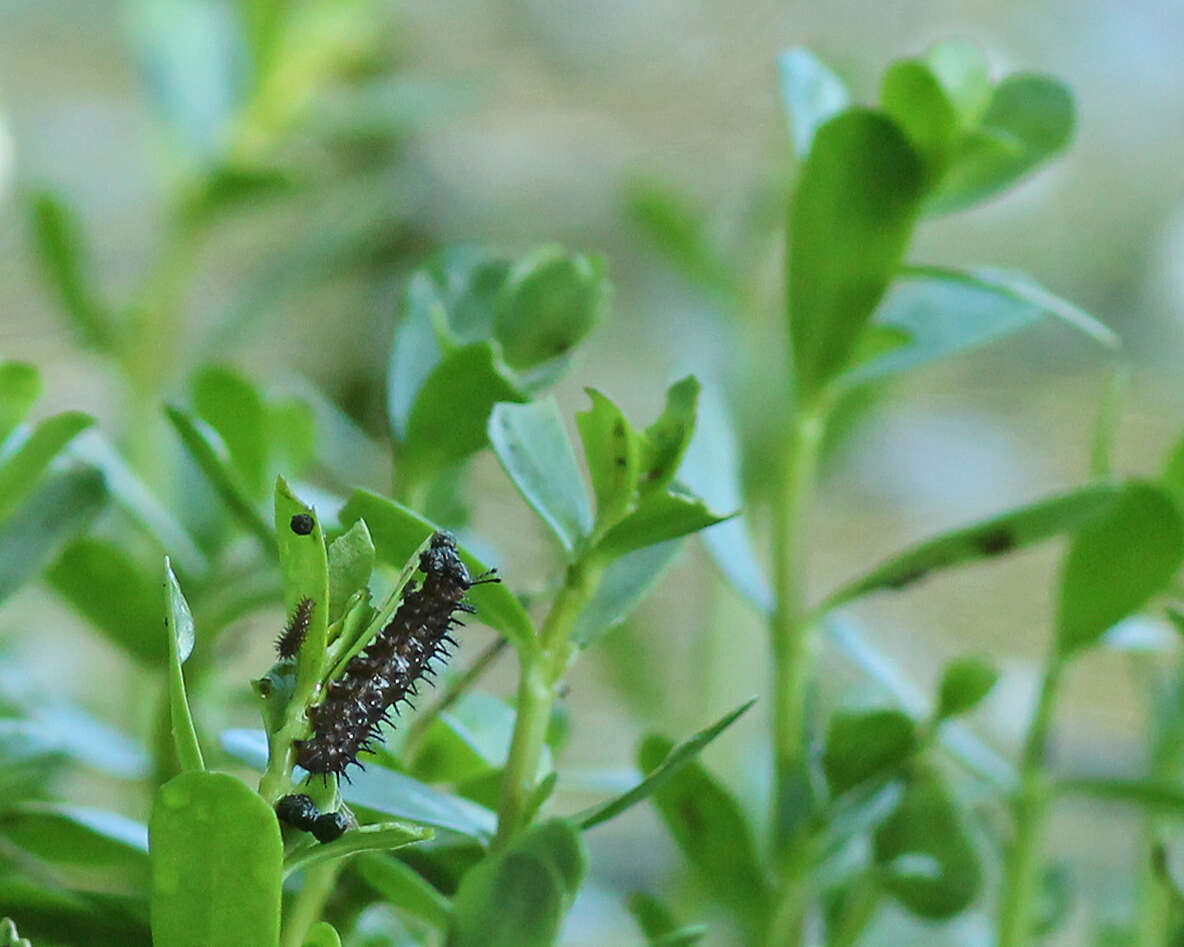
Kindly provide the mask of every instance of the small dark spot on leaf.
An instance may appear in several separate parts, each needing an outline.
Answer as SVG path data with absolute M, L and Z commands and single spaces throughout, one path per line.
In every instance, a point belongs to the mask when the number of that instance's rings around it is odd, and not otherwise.
M 290 521 L 290 526 L 293 532 L 298 535 L 310 535 L 315 527 L 315 522 L 312 516 L 306 513 L 300 513 L 293 516 Z
M 616 467 L 623 468 L 627 467 L 627 459 L 623 456 L 617 456 L 615 460 Z
M 888 578 L 883 582 L 883 586 L 895 590 L 902 589 L 920 580 L 926 576 L 928 570 L 923 568 L 919 568 Z
M 679 815 L 687 830 L 693 835 L 699 834 L 703 829 L 704 823 L 698 806 L 693 798 L 685 797 L 679 801 L 678 807 Z
M 1150 853 L 1150 860 L 1153 873 L 1159 878 L 1168 878 L 1168 855 L 1166 847 L 1162 841 L 1157 841 L 1153 846 Z
M 620 438 L 625 436 L 625 428 L 622 420 L 618 419 L 614 425 L 612 433 L 616 437 Z
M 1015 547 L 1016 543 L 1015 537 L 1007 527 L 1000 527 L 986 533 L 979 537 L 976 544 L 978 549 L 985 555 L 996 555 L 1006 552 Z

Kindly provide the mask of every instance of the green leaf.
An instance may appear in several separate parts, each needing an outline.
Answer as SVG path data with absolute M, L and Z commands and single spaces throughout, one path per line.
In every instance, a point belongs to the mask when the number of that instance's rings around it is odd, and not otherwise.
M 392 432 L 398 441 L 406 440 L 411 413 L 421 389 L 443 355 L 437 335 L 437 324 L 446 320 L 443 302 L 429 272 L 419 269 L 410 278 L 404 300 L 404 315 L 395 330 L 388 367 L 387 392 L 387 408 Z
M 676 539 L 632 551 L 614 561 L 605 571 L 592 599 L 581 613 L 571 635 L 571 641 L 582 648 L 587 648 L 598 641 L 605 634 L 626 620 L 661 577 L 681 549 L 681 540 Z
M 738 290 L 728 264 L 711 244 L 706 233 L 706 216 L 699 207 L 692 206 L 689 195 L 658 178 L 634 181 L 627 189 L 626 198 L 630 218 L 656 248 L 685 276 L 704 288 L 730 299 L 737 295 Z
M 952 917 L 967 908 L 978 895 L 982 879 L 977 855 L 964 829 L 955 803 L 936 772 L 927 770 L 910 780 L 896 809 L 878 828 L 874 837 L 875 860 L 886 869 L 881 883 L 908 911 L 931 920 Z
M 514 369 L 522 371 L 566 355 L 584 339 L 601 319 L 608 306 L 610 292 L 601 261 L 581 255 L 569 255 L 561 246 L 545 245 L 536 248 L 516 262 L 503 283 L 497 305 L 493 334 L 501 344 L 506 362 Z
M 898 127 L 884 115 L 867 109 L 851 108 L 828 121 L 818 131 L 790 209 L 788 283 L 787 299 L 798 397 L 808 398 L 849 364 L 860 335 L 887 288 L 905 252 L 923 194 L 924 165 Z
M 204 0 L 147 0 L 132 8 L 136 16 L 132 23 L 137 63 L 150 101 L 181 155 L 200 168 L 215 166 L 231 145 L 234 118 L 251 84 L 250 57 L 235 5 Z
M 189 606 L 172 570 L 168 557 L 165 557 L 165 631 L 169 655 L 169 699 L 174 745 L 182 771 L 204 771 L 204 762 L 188 704 L 182 670 L 182 665 L 191 654 L 195 644 L 194 624 Z
M 1118 349 L 1122 342 L 1113 331 L 1087 312 L 1050 292 L 1026 274 L 985 267 L 963 269 L 925 265 L 908 265 L 901 268 L 901 276 L 908 278 L 917 278 L 954 283 L 996 294 L 1017 304 L 1027 305 L 1056 318 L 1107 348 Z
M 433 830 L 399 822 L 383 822 L 376 824 L 363 825 L 352 830 L 331 842 L 291 852 L 285 859 L 284 870 L 286 877 L 318 864 L 336 861 L 362 853 L 385 852 L 432 839 L 434 835 Z
M 267 484 L 268 466 L 268 415 L 263 400 L 255 386 L 240 373 L 227 366 L 209 365 L 198 370 L 192 382 L 193 402 L 197 414 L 219 434 L 228 451 L 231 465 L 252 498 L 262 495 Z
M 666 404 L 662 414 L 643 434 L 641 460 L 641 495 L 663 489 L 670 483 L 676 474 L 694 433 L 700 385 L 695 376 L 689 376 L 672 385 L 667 393 Z
M 1018 74 L 1006 78 L 996 86 L 979 120 L 979 126 L 963 138 L 940 185 L 928 202 L 927 210 L 934 213 L 946 213 L 972 206 L 1003 190 L 1066 147 L 1073 134 L 1075 118 L 1072 96 L 1062 84 L 1046 76 Z
M 852 365 L 839 379 L 843 388 L 850 389 L 869 382 L 877 382 L 983 346 L 1016 333 L 1038 322 L 1043 314 L 1041 308 L 1014 297 L 999 294 L 992 289 L 936 280 L 897 282 L 878 311 L 875 322 L 868 325 L 860 339 Z M 858 359 L 861 354 L 872 354 L 875 344 L 870 333 L 888 333 L 880 341 L 899 341 L 903 338 L 904 344 L 881 345 L 879 354 L 866 360 Z
M 6 519 L 36 488 L 52 461 L 72 439 L 95 422 L 93 418 L 80 412 L 66 412 L 46 419 L 39 423 L 14 453 L 7 457 L 0 469 L 0 522 Z
M 969 656 L 952 661 L 944 670 L 940 685 L 935 719 L 942 720 L 963 714 L 973 709 L 993 688 L 999 677 L 998 670 L 990 660 L 981 656 Z
M 252 501 L 247 487 L 230 464 L 228 458 L 211 437 L 212 433 L 187 412 L 174 406 L 166 406 L 166 415 L 190 455 L 227 507 L 243 526 L 253 533 L 268 550 L 275 548 L 275 536 Z
M 306 598 L 314 603 L 307 633 L 298 655 L 296 691 L 293 699 L 302 700 L 312 696 L 323 675 L 328 623 L 329 581 L 328 560 L 322 528 L 314 508 L 297 498 L 285 480 L 281 477 L 276 481 L 275 504 L 275 528 L 278 541 L 280 565 L 283 578 L 286 614 L 292 614 Z M 313 530 L 305 534 L 298 533 L 290 526 L 295 516 L 309 516 L 313 522 Z
M 378 854 L 363 854 L 353 859 L 352 866 L 357 873 L 388 902 L 411 915 L 421 919 L 433 928 L 442 929 L 447 925 L 452 908 L 451 902 L 428 881 L 404 862 L 395 857 Z
M 57 803 L 27 802 L 6 808 L 0 818 L 0 834 L 25 851 L 52 864 L 102 868 L 109 882 L 114 880 L 139 888 L 146 886 L 149 876 L 147 827 L 116 813 Z
M 341 947 L 341 940 L 335 928 L 327 922 L 322 921 L 317 923 L 310 929 L 303 942 L 303 947 Z
M 375 547 L 364 519 L 358 519 L 348 531 L 331 543 L 328 550 L 329 594 L 328 622 L 333 623 L 343 616 L 346 605 L 353 593 L 367 587 L 376 557 Z
M 577 414 L 577 422 L 596 499 L 597 508 L 596 525 L 601 531 L 620 521 L 633 506 L 641 471 L 641 440 L 624 414 L 613 402 L 599 392 L 589 388 L 587 392 L 592 402 L 592 408 Z
M 937 571 L 1006 553 L 1077 529 L 1106 513 L 1120 496 L 1120 490 L 1110 485 L 1100 484 L 1085 487 L 1033 503 L 971 526 L 955 530 L 926 541 L 889 559 L 865 576 L 845 586 L 829 596 L 820 611 L 829 611 L 874 591 L 885 589 L 901 589 Z
M 27 580 L 41 572 L 56 556 L 65 543 L 86 528 L 103 507 L 107 494 L 102 474 L 97 470 L 87 468 L 51 476 L 0 528 L 0 602 Z
M 152 864 L 152 930 L 155 947 L 206 947 L 213 944 L 276 947 L 279 937 L 283 848 L 278 821 L 269 804 L 239 779 L 224 773 L 186 772 L 162 786 L 157 792 L 150 822 L 150 841 Z
M 652 747 L 647 758 L 652 765 L 642 763 L 647 775 L 640 783 L 624 794 L 606 802 L 594 806 L 572 817 L 573 821 L 585 830 L 610 819 L 659 791 L 695 759 L 702 750 L 736 721 L 757 701 L 754 696 L 709 727 L 677 745 L 659 738 L 651 738 L 661 743 L 669 743 L 669 750 L 659 759 Z
M 500 402 L 523 402 L 527 399 L 489 342 L 478 342 L 450 350 L 433 369 L 420 388 L 407 421 L 407 435 L 398 460 L 419 474 L 433 471 L 466 457 L 485 446 L 487 439 L 487 424 L 494 405 Z
M 40 374 L 36 367 L 27 363 L 12 361 L 0 362 L 0 444 L 3 444 L 27 415 L 40 396 L 42 387 Z
M 805 47 L 787 49 L 778 56 L 781 96 L 789 120 L 795 155 L 803 160 L 810 152 L 818 129 L 850 104 L 850 97 L 841 80 Z
M 908 715 L 898 710 L 881 709 L 866 711 L 842 711 L 832 715 L 828 728 L 822 764 L 832 795 L 836 797 L 869 780 L 886 775 L 909 759 L 920 746 L 916 726 Z
M 1184 790 L 1178 784 L 1163 780 L 1093 778 L 1065 778 L 1054 782 L 1054 788 L 1058 793 L 1079 796 L 1101 801 L 1130 805 L 1150 813 L 1177 818 L 1184 817 Z
M 611 558 L 622 556 L 634 550 L 672 540 L 728 520 L 737 514 L 719 514 L 708 508 L 701 499 L 682 492 L 676 485 L 668 491 L 652 494 L 643 501 L 636 510 L 610 530 L 598 543 L 597 551 Z
M 395 819 L 450 831 L 486 844 L 496 828 L 495 815 L 485 808 L 435 789 L 404 774 L 376 765 L 368 765 L 366 770 L 351 773 L 351 780 L 340 787 L 344 800 L 352 806 Z M 267 743 L 265 733 L 257 730 L 227 730 L 222 733 L 221 742 L 226 752 L 261 771 L 267 764 Z
M 83 341 L 99 349 L 109 349 L 114 343 L 117 335 L 109 310 L 93 290 L 91 275 L 87 272 L 82 236 L 78 223 L 66 205 L 52 194 L 43 192 L 34 196 L 31 207 L 34 243 L 45 280 L 55 294 L 58 303 L 69 318 Z
M 701 397 L 695 435 L 689 446 L 680 470 L 680 481 L 715 509 L 739 509 L 743 502 L 739 450 L 735 427 L 718 385 L 707 385 Z M 721 572 L 738 593 L 766 615 L 772 609 L 772 593 L 769 582 L 753 547 L 745 516 L 743 512 L 735 517 L 700 532 L 699 536 Z
M 205 555 L 185 528 L 163 504 L 96 427 L 84 432 L 70 444 L 69 454 L 100 470 L 113 500 L 118 504 L 168 551 L 178 567 L 188 574 L 199 576 L 206 572 L 209 565 Z
M 84 944 L 88 947 L 152 947 L 148 924 L 146 899 L 116 895 L 68 891 L 41 880 L 33 882 L 10 872 L 0 879 L 0 912 L 20 918 L 21 929 L 41 947 L 51 944 Z
M 976 123 L 985 109 L 992 92 L 988 63 L 981 49 L 971 41 L 956 39 L 934 45 L 925 55 L 923 59 L 942 88 L 948 101 L 953 105 L 960 124 L 965 127 Z
M 1058 649 L 1063 656 L 1096 642 L 1110 627 L 1140 608 L 1174 577 L 1184 559 L 1184 521 L 1178 507 L 1164 490 L 1148 482 L 1129 482 L 1105 513 L 1084 526 L 1073 540 L 1063 564 L 1057 624 Z
M 529 829 L 514 839 L 507 848 L 481 862 L 466 875 L 455 898 L 453 914 L 446 941 L 447 947 L 549 947 L 556 942 L 562 921 L 582 880 L 585 868 L 585 857 L 579 833 L 567 822 L 554 820 Z
M 72 541 L 47 573 L 47 578 L 56 591 L 93 624 L 111 641 L 150 666 L 163 666 L 168 656 L 167 643 L 160 633 L 164 615 L 158 581 L 148 574 L 117 545 L 103 540 L 84 537 Z
M 556 403 L 551 397 L 544 400 L 520 405 L 504 403 L 495 406 L 489 420 L 489 440 L 500 462 L 523 497 L 553 531 L 569 554 L 574 555 L 592 528 L 593 519 L 583 479 Z
M 628 905 L 631 912 L 637 920 L 650 946 L 659 945 L 663 947 L 685 947 L 696 943 L 708 932 L 705 925 L 680 926 L 670 909 L 655 897 L 641 892 L 635 892 L 630 895 Z
M 884 75 L 881 90 L 882 109 L 902 128 L 912 144 L 926 161 L 930 183 L 938 180 L 944 170 L 953 139 L 958 129 L 958 115 L 937 78 L 925 62 L 917 60 L 902 60 L 891 65 Z
M 638 755 L 639 767 L 658 784 L 644 782 L 629 794 L 609 804 L 614 814 L 633 803 L 632 794 L 649 794 L 675 841 L 715 896 L 738 912 L 749 923 L 756 917 L 765 898 L 771 896 L 752 834 L 752 829 L 737 799 L 697 761 L 691 758 L 699 748 L 686 751 L 687 746 L 711 731 L 705 731 L 680 746 L 661 736 L 651 735 L 643 740 Z M 609 816 L 595 812 L 583 815 L 582 825 L 594 824 Z M 751 701 L 730 716 L 741 714 Z M 672 757 L 679 751 L 683 754 L 676 760 Z M 731 721 L 724 717 L 723 727 Z
M 418 546 L 438 528 L 414 512 L 394 501 L 362 489 L 356 489 L 339 515 L 343 527 L 364 518 L 370 530 L 378 557 L 399 569 Z M 498 630 L 519 649 L 529 649 L 535 646 L 534 626 L 522 605 L 505 583 L 490 583 L 473 588 L 468 595 L 478 608 L 481 621 Z M 487 570 L 487 566 L 462 549 L 461 555 L 471 573 L 477 575 Z

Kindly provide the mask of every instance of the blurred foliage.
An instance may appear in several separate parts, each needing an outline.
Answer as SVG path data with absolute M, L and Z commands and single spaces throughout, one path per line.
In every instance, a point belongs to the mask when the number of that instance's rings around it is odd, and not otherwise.
M 37 944 L 541 945 L 602 935 L 574 929 L 581 889 L 626 877 L 601 868 L 583 834 L 648 801 L 682 859 L 676 875 L 608 891 L 653 946 L 729 939 L 767 945 L 870 943 L 904 914 L 931 933 L 947 922 L 997 930 L 1002 947 L 1029 943 L 1068 925 L 1074 877 L 1042 849 L 1049 812 L 1067 795 L 1136 807 L 1143 826 L 1136 906 L 1098 942 L 1173 944 L 1183 917 L 1173 822 L 1184 810 L 1184 686 L 1179 667 L 1146 650 L 1153 629 L 1184 628 L 1178 573 L 1184 558 L 1184 446 L 1173 451 L 1160 477 L 1116 476 L 1117 384 L 1101 407 L 1089 482 L 916 543 L 817 599 L 807 596 L 810 515 L 829 451 L 907 375 L 1017 333 L 1047 316 L 1121 362 L 1119 338 L 1093 316 L 1018 271 L 913 262 L 910 250 L 926 221 L 982 204 L 1024 181 L 1069 145 L 1076 124 L 1072 96 L 1058 80 L 1023 72 L 996 80 L 975 45 L 949 41 L 885 69 L 876 105 L 858 105 L 838 74 L 805 48 L 780 56 L 780 90 L 790 124 L 773 180 L 755 186 L 742 227 L 722 240 L 701 200 L 659 176 L 624 188 L 632 217 L 675 272 L 727 322 L 717 359 L 672 384 L 652 423 L 641 425 L 600 389 L 573 419 L 564 410 L 565 373 L 609 316 L 613 295 L 603 259 L 549 242 L 510 253 L 467 244 L 440 248 L 406 197 L 408 143 L 464 97 L 407 81 L 383 34 L 393 23 L 378 0 L 138 0 L 131 4 L 131 45 L 162 149 L 161 222 L 151 260 L 128 291 L 114 294 L 94 269 L 90 241 L 68 200 L 45 189 L 25 194 L 41 274 L 80 352 L 93 353 L 127 396 L 126 414 L 112 427 L 74 410 L 33 421 L 41 374 L 25 362 L 0 362 L 0 598 L 39 578 L 129 665 L 131 687 L 95 682 L 129 705 L 119 728 L 100 721 L 65 696 L 49 698 L 0 676 L 0 911 Z M 668 628 L 632 618 L 694 534 L 769 632 L 768 813 L 757 813 L 745 782 L 700 757 L 754 705 L 751 697 L 682 742 L 655 730 L 638 741 L 635 775 L 583 774 L 599 798 L 588 806 L 578 773 L 564 768 L 568 675 L 595 648 L 638 719 L 667 702 L 711 718 L 692 687 L 662 689 Z M 964 655 L 944 667 L 932 698 L 917 698 L 842 608 L 1066 536 L 1051 647 L 1019 760 L 1009 763 L 965 723 L 997 688 L 1002 655 Z M 497 638 L 463 668 L 441 669 L 442 687 L 347 779 L 305 780 L 293 764 L 311 715 L 353 659 L 389 626 L 439 529 L 459 531 L 459 556 L 475 580 L 470 603 Z M 363 282 L 372 299 L 399 298 L 383 389 L 345 407 L 303 380 L 264 383 L 240 363 L 241 343 L 296 298 L 343 277 Z M 1149 693 L 1149 771 L 1113 778 L 1063 772 L 1048 748 L 1063 672 L 1095 647 L 1127 649 Z M 233 228 L 269 210 L 286 232 L 252 251 L 246 277 L 215 307 L 203 298 L 202 259 Z M 244 632 L 281 608 L 305 623 L 302 644 L 247 684 L 225 673 L 226 658 L 251 649 Z M 520 505 L 543 547 L 534 575 L 503 552 L 482 518 L 489 491 Z M 821 680 L 814 654 L 828 642 L 895 701 L 870 705 L 838 698 Z M 788 252 L 778 344 L 764 344 L 761 252 L 784 233 Z M 274 816 L 276 802 L 295 792 L 342 825 L 323 842 Z M 517 660 L 517 694 L 498 697 L 484 675 L 511 648 Z M 728 648 L 715 613 L 697 616 L 695 647 Z M 91 804 L 95 788 L 120 801 L 119 813 Z M 263 728 L 243 728 L 252 690 Z

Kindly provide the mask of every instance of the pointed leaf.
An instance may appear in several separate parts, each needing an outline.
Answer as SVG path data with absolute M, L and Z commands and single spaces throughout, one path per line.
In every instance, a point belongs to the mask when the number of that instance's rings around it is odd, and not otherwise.
M 638 784 L 626 793 L 610 801 L 596 805 L 572 817 L 573 821 L 582 829 L 588 829 L 612 818 L 658 791 L 666 784 L 677 776 L 681 769 L 691 763 L 703 749 L 735 722 L 756 702 L 757 698 L 753 697 L 712 725 L 679 744 L 670 743 L 668 751 L 658 759 L 655 752 L 646 757 L 654 764 L 645 766 L 648 775 Z
M 269 444 L 267 410 L 257 388 L 244 376 L 230 367 L 219 365 L 207 365 L 197 371 L 192 384 L 193 402 L 196 413 L 219 434 L 228 451 L 231 464 L 252 497 L 262 495 L 267 482 Z
M 369 581 L 376 557 L 375 547 L 364 519 L 359 519 L 348 531 L 331 543 L 328 550 L 329 590 L 329 607 L 328 620 L 330 624 L 342 617 L 351 594 L 366 587 Z
M 101 510 L 108 496 L 101 473 L 91 468 L 51 476 L 0 528 L 0 601 L 6 598 L 27 580 L 41 572 L 56 556 L 63 545 L 87 526 Z
M 557 405 L 551 397 L 544 400 L 520 405 L 504 403 L 495 406 L 489 421 L 489 440 L 501 464 L 524 498 L 553 531 L 569 554 L 574 554 L 591 531 L 593 519 L 584 482 Z
M 958 116 L 938 80 L 926 63 L 918 60 L 903 60 L 892 64 L 884 74 L 881 90 L 882 109 L 902 128 L 912 144 L 926 161 L 929 182 L 939 179 L 946 165 L 953 140 L 958 128 Z
M 577 414 L 577 421 L 596 499 L 597 509 L 596 523 L 600 530 L 616 524 L 630 509 L 636 494 L 641 468 L 641 439 L 621 410 L 609 399 L 594 389 L 586 389 L 592 403 L 592 408 Z
M 820 127 L 849 105 L 850 97 L 841 80 L 806 48 L 797 46 L 778 55 L 781 95 L 791 128 L 794 151 L 798 159 L 804 159 L 810 152 L 816 133 Z
M 95 422 L 93 418 L 80 412 L 66 412 L 48 418 L 37 424 L 28 437 L 0 466 L 0 522 L 7 518 L 36 488 L 52 461 L 72 439 Z
M 937 571 L 982 559 L 1000 555 L 1078 529 L 1107 513 L 1119 497 L 1119 490 L 1111 485 L 1098 484 L 1042 500 L 979 523 L 928 540 L 890 559 L 866 575 L 829 596 L 821 610 L 828 611 L 876 590 L 903 588 Z
M 36 367 L 27 363 L 12 361 L 0 362 L 0 446 L 25 418 L 41 394 L 41 376 Z
M 643 501 L 636 510 L 610 530 L 597 545 L 597 550 L 610 558 L 619 557 L 631 551 L 675 539 L 725 521 L 737 514 L 720 514 L 709 509 L 703 501 L 682 491 L 676 485 L 668 491 L 652 494 Z
M 672 562 L 681 547 L 681 541 L 677 539 L 635 550 L 614 561 L 606 570 L 591 600 L 579 616 L 570 640 L 582 648 L 590 647 L 605 634 L 624 621 L 646 596 Z
M 47 578 L 56 591 L 93 624 L 111 641 L 150 666 L 163 666 L 168 656 L 167 641 L 159 634 L 164 615 L 158 582 L 116 545 L 102 540 L 86 537 L 75 540 L 68 546 L 47 573 Z
M 165 631 L 169 652 L 169 698 L 173 739 L 178 761 L 183 772 L 204 770 L 204 762 L 188 704 L 182 669 L 182 665 L 194 650 L 195 638 L 193 618 L 188 604 L 166 557 L 165 562 Z
M 1184 560 L 1184 521 L 1176 504 L 1164 490 L 1150 483 L 1129 482 L 1104 514 L 1084 526 L 1075 538 L 1063 563 L 1057 626 L 1058 647 L 1063 655 L 1095 643 L 1109 628 L 1143 606 L 1175 576 Z
M 280 565 L 283 578 L 286 614 L 292 615 L 303 601 L 309 600 L 313 602 L 308 629 L 298 655 L 296 689 L 292 699 L 302 701 L 312 696 L 323 675 L 328 622 L 329 584 L 328 560 L 322 528 L 314 508 L 297 498 L 285 480 L 277 477 L 275 499 L 275 528 L 278 541 Z M 306 531 L 303 526 L 298 532 L 293 523 L 295 518 L 312 521 L 312 529 Z
M 908 244 L 923 193 L 924 165 L 898 127 L 889 118 L 868 109 L 850 108 L 820 127 L 791 205 L 787 298 L 798 396 L 808 398 L 849 364 L 859 336 L 887 288 Z
M 700 384 L 694 376 L 689 376 L 676 383 L 668 390 L 664 411 L 657 421 L 645 430 L 642 442 L 641 473 L 642 493 L 664 489 L 675 476 L 694 433 Z

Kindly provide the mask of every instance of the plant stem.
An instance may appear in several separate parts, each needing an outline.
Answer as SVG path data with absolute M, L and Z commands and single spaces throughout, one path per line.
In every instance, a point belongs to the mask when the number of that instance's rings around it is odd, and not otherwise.
M 804 881 L 810 866 L 801 856 L 808 813 L 809 783 L 807 766 L 806 703 L 816 646 L 815 623 L 810 618 L 806 596 L 805 551 L 805 527 L 814 489 L 818 455 L 825 426 L 824 412 L 807 406 L 795 415 L 779 464 L 773 513 L 774 581 L 775 604 L 770 620 L 771 648 L 774 668 L 773 745 L 774 766 L 773 827 L 775 857 L 783 882 L 782 894 L 771 918 L 771 943 L 790 945 L 801 942 L 806 908 Z
M 280 947 L 301 947 L 308 932 L 319 919 L 325 904 L 333 890 L 338 874 L 344 862 L 337 860 L 320 863 L 312 866 L 306 872 L 304 884 L 293 900 L 285 922 Z
M 879 906 L 882 893 L 874 869 L 868 868 L 856 879 L 845 901 L 835 934 L 828 939 L 828 947 L 855 947 L 875 915 Z
M 1019 789 L 1013 803 L 1014 835 L 1006 860 L 999 918 L 999 947 L 1020 947 L 1030 942 L 1034 908 L 1040 883 L 1041 843 L 1048 808 L 1049 790 L 1045 764 L 1047 743 L 1064 663 L 1061 655 L 1054 653 L 1046 662 L 1038 703 L 1026 740 L 1021 767 Z
M 587 556 L 569 566 L 564 587 L 560 591 L 540 631 L 536 650 L 518 652 L 521 667 L 515 728 L 504 774 L 495 847 L 502 847 L 523 828 L 536 788 L 539 765 L 556 695 L 575 653 L 570 636 L 577 620 L 598 586 L 606 564 L 594 556 Z

